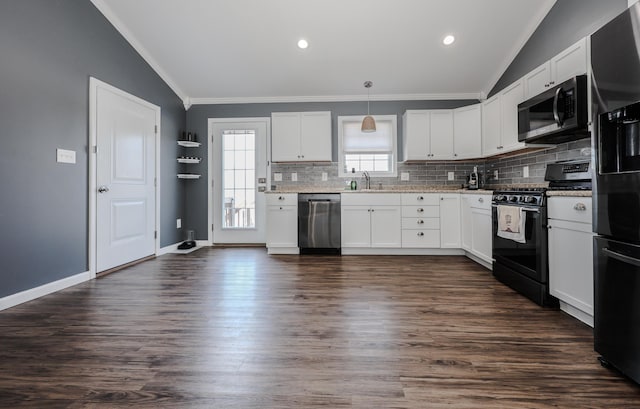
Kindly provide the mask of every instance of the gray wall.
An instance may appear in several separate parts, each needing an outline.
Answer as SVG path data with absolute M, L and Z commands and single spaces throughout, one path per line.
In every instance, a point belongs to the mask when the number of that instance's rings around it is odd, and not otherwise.
M 579 40 L 581 38 L 591 34 L 607 22 L 627 8 L 627 0 L 558 0 L 488 95 L 490 96 L 501 90 Z
M 355 102 L 297 103 L 262 104 L 193 105 L 187 112 L 187 126 L 190 131 L 197 133 L 199 141 L 204 143 L 198 150 L 189 151 L 195 155 L 204 158 L 199 165 L 191 165 L 196 172 L 206 175 L 208 163 L 207 152 L 207 134 L 208 118 L 270 117 L 272 112 L 323 111 L 332 111 L 333 149 L 333 161 L 337 160 L 337 116 L 362 115 L 366 113 L 367 105 L 365 101 Z M 186 181 L 187 189 L 186 193 L 187 201 L 185 205 L 187 229 L 194 229 L 198 240 L 206 240 L 208 235 L 207 222 L 207 178 Z M 408 109 L 439 109 L 454 108 L 477 103 L 477 100 L 451 100 L 447 101 L 375 101 L 370 103 L 370 110 L 372 115 L 387 115 L 394 114 L 398 115 L 398 152 L 402 152 L 402 114 Z
M 88 110 L 89 77 L 93 76 L 160 106 L 162 110 L 161 177 L 161 246 L 178 242 L 181 236 L 175 228 L 175 219 L 183 214 L 184 188 L 176 179 L 177 132 L 185 127 L 186 116 L 180 100 L 88 0 L 1 0 L 0 8 L 0 159 L 0 297 L 31 288 L 88 270 Z M 56 163 L 56 147 L 77 151 L 77 165 L 68 165 Z

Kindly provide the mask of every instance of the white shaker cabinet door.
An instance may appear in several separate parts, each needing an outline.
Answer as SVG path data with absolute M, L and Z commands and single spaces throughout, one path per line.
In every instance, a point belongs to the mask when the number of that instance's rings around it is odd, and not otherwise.
M 332 153 L 331 112 L 305 112 L 301 113 L 301 125 L 300 160 L 307 161 L 331 161 L 332 157 Z
M 272 113 L 272 133 L 271 154 L 273 162 L 291 162 L 300 160 L 300 113 L 293 112 L 289 113 Z
M 450 159 L 454 159 L 453 144 L 453 110 L 432 110 L 430 117 L 430 151 L 431 155 L 429 159 L 439 160 Z
M 371 246 L 381 248 L 397 248 L 401 247 L 401 213 L 400 206 L 373 206 L 371 209 Z
M 349 206 L 341 205 L 341 246 L 344 248 L 366 248 L 371 246 L 371 227 L 370 206 Z

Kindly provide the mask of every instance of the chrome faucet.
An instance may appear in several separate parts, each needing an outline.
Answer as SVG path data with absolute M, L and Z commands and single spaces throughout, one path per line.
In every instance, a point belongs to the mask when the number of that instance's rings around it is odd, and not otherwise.
M 366 171 L 363 172 L 363 176 L 365 179 L 365 189 L 370 189 L 370 176 L 368 172 Z

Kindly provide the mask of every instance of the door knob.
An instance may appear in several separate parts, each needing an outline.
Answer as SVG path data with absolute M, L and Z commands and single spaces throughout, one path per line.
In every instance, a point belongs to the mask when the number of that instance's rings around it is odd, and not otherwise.
M 109 192 L 109 188 L 106 186 L 101 186 L 98 188 L 98 192 L 100 193 L 104 193 Z

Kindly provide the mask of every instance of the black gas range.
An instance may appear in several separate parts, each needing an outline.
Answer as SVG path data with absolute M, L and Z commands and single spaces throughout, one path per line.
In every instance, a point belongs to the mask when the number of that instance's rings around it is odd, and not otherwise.
M 558 305 L 558 300 L 549 294 L 548 277 L 547 191 L 552 190 L 585 190 L 591 188 L 590 161 L 571 161 L 548 164 L 544 180 L 549 182 L 549 187 L 534 187 L 512 188 L 494 191 L 492 199 L 493 249 L 493 274 L 497 279 L 540 305 L 554 307 Z

